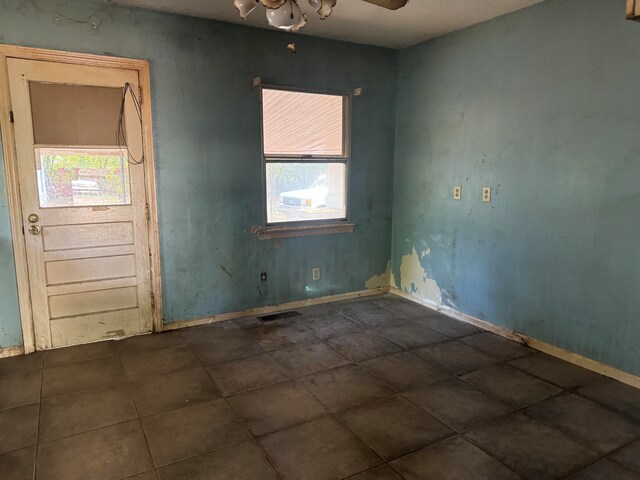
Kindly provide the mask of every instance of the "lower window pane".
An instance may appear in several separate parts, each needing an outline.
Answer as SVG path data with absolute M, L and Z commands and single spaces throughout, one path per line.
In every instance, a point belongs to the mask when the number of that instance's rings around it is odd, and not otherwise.
M 287 162 L 266 164 L 267 223 L 293 222 L 315 220 L 340 219 L 346 218 L 346 169 L 344 163 L 314 163 L 310 162 L 300 163 Z
M 40 206 L 44 208 L 78 206 L 124 205 L 131 204 L 128 164 L 120 149 L 60 148 L 35 148 L 36 168 Z

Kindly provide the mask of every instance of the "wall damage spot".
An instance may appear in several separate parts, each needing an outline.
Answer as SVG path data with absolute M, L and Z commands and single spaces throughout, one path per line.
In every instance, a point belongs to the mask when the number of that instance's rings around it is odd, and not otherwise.
M 230 269 L 228 268 L 224 265 L 220 264 L 219 266 L 222 271 L 229 276 L 229 278 L 233 279 L 234 277 L 234 272 Z
M 390 279 L 392 275 L 391 268 L 391 264 L 390 260 L 387 264 L 386 271 L 379 275 L 375 275 L 368 279 L 364 286 L 368 289 L 373 289 L 382 287 L 386 287 L 390 286 Z
M 389 286 L 393 288 L 399 288 L 397 283 L 395 277 L 393 270 L 391 270 L 390 275 L 389 282 Z
M 114 330 L 105 332 L 105 338 L 119 337 L 123 337 L 126 336 L 126 332 L 122 329 L 117 329 L 119 330 Z
M 410 293 L 424 300 L 430 301 L 440 305 L 442 304 L 442 296 L 441 291 L 434 279 L 429 279 L 425 269 L 421 263 L 419 255 L 415 248 L 412 248 L 411 254 L 402 256 L 400 268 L 400 289 L 408 293 Z M 422 252 L 424 259 L 430 252 L 428 249 Z

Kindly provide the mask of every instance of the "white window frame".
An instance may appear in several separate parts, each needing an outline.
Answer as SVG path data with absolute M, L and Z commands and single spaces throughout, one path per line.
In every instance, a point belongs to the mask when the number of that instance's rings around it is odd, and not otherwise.
M 350 225 L 350 181 L 351 147 L 350 137 L 351 127 L 350 118 L 351 94 L 342 92 L 331 91 L 288 86 L 261 84 L 260 89 L 260 116 L 262 175 L 263 224 L 265 230 L 273 230 L 294 229 L 300 227 L 315 227 L 345 225 Z M 263 95 L 263 90 L 275 90 L 338 96 L 343 98 L 343 154 L 336 156 L 328 155 L 266 155 L 264 150 Z M 293 221 L 289 222 L 268 222 L 267 182 L 266 173 L 267 163 L 284 163 L 286 162 L 299 163 L 342 163 L 345 167 L 345 214 L 344 218 Z M 315 233 L 342 233 L 342 230 L 334 232 L 312 232 Z M 353 231 L 352 227 L 347 231 Z

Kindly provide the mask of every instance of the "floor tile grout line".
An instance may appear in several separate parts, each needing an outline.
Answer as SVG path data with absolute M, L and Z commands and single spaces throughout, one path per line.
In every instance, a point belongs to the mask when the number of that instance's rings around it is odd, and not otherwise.
M 37 450 L 38 445 L 36 444 L 30 444 L 32 445 L 22 446 L 18 448 L 15 448 L 11 450 L 4 451 L 0 453 L 0 457 L 5 455 L 12 454 L 13 454 L 22 450 L 32 448 L 36 448 Z
M 43 367 L 43 371 L 49 370 L 57 368 L 80 364 L 90 361 L 96 360 L 100 360 L 113 357 L 119 356 L 115 353 L 114 354 L 95 357 L 77 360 L 72 361 Z
M 40 394 L 39 396 L 40 400 L 38 403 L 38 421 L 36 435 L 36 440 L 34 460 L 33 471 L 33 479 L 37 479 L 37 468 L 39 451 L 40 439 L 41 416 L 42 414 L 42 398 L 44 379 L 44 364 L 45 356 L 43 352 L 41 360 L 42 364 L 41 366 L 42 368 L 40 378 Z
M 522 406 L 516 405 L 505 399 L 501 398 L 494 393 L 487 390 L 478 385 L 476 385 L 471 382 L 463 377 L 468 374 L 463 374 L 465 375 L 456 376 L 457 379 L 485 394 L 492 398 L 508 405 L 514 408 L 514 412 L 518 412 L 537 404 L 558 396 L 560 396 L 565 392 L 562 389 L 558 392 L 554 394 L 544 398 L 526 406 Z M 478 372 L 484 369 L 480 369 L 475 371 Z M 497 364 L 493 366 L 501 365 L 502 364 Z
M 562 390 L 559 392 L 553 395 L 523 407 L 516 406 L 470 383 L 466 380 L 460 377 L 457 378 L 466 383 L 492 398 L 500 401 L 514 408 L 514 410 L 506 414 L 496 418 L 481 422 L 464 432 L 463 436 L 470 432 L 490 423 L 513 415 L 522 415 L 533 421 L 541 424 L 553 430 L 561 433 L 582 446 L 597 453 L 593 448 L 587 445 L 564 430 L 555 426 L 546 423 L 533 417 L 525 411 L 530 408 L 552 399 L 567 395 L 567 392 Z
M 136 414 L 136 418 L 141 431 L 143 435 L 149 456 L 154 467 L 154 469 L 157 469 L 157 464 L 150 445 L 148 436 L 143 424 L 142 421 L 135 398 L 133 394 L 133 389 L 130 381 L 126 382 L 130 398 L 135 410 Z M 124 371 L 124 364 L 122 364 L 122 359 L 123 358 L 119 357 L 123 369 Z M 125 375 L 126 377 L 126 370 Z
M 153 468 L 144 472 L 140 472 L 140 473 L 125 477 L 124 477 L 119 480 L 132 480 L 139 476 L 139 475 L 143 475 L 152 472 L 156 473 L 156 478 L 159 478 L 157 471 L 157 468 Z
M 320 415 L 315 417 L 287 425 L 279 429 L 262 434 L 258 435 L 253 433 L 240 413 L 237 413 L 235 409 L 229 404 L 230 407 L 238 419 L 249 431 L 254 438 L 258 440 L 264 437 L 284 431 L 293 428 L 298 427 L 317 420 L 324 419 L 330 417 L 335 415 L 328 409 Z
M 76 391 L 72 391 L 62 394 L 44 398 L 40 402 L 47 402 L 52 400 L 80 394 L 89 392 L 100 389 L 104 389 L 121 385 L 127 383 L 127 379 L 125 378 L 117 382 L 96 385 Z
M 278 477 L 282 480 L 284 480 L 284 478 L 276 467 L 274 462 L 269 456 L 267 452 L 264 448 L 259 441 L 259 437 L 254 434 L 249 427 L 246 422 L 240 414 L 233 407 L 231 403 L 225 398 L 224 399 L 228 407 L 236 419 L 248 432 L 251 438 L 257 446 L 268 461 L 274 471 Z
M 615 464 L 624 468 L 629 471 L 634 473 L 638 475 L 640 475 L 640 470 L 636 470 L 622 463 L 611 457 L 612 454 L 608 454 L 607 456 L 597 461 L 605 460 L 603 459 L 605 459 Z M 628 446 L 627 444 L 625 447 Z M 596 463 L 598 462 L 593 462 Z
M 395 473 L 402 479 L 406 478 L 401 475 L 391 466 L 389 462 L 386 462 L 379 465 L 374 466 L 362 471 L 353 474 L 343 478 L 340 480 L 349 480 L 354 478 L 357 476 L 371 472 L 379 468 L 386 466 L 392 470 Z
M 466 433 L 460 437 L 464 438 L 463 439 L 482 451 L 490 457 L 494 459 L 501 464 L 510 470 L 513 471 L 524 479 L 526 480 L 526 476 L 522 473 L 513 467 L 509 465 L 504 461 L 475 441 L 471 438 L 467 437 Z
M 387 460 L 380 454 L 363 438 L 359 434 L 352 430 L 346 422 L 337 414 L 335 414 L 336 419 L 356 437 L 362 442 L 377 456 L 381 459 L 383 463 L 389 463 L 389 461 Z M 382 399 L 381 402 L 388 399 Z
M 125 420 L 118 421 L 114 423 L 108 425 L 104 425 L 68 435 L 48 441 L 44 442 L 39 442 L 38 446 L 50 445 L 54 443 L 73 438 L 89 433 L 112 427 L 123 424 L 133 422 L 139 420 L 138 416 L 133 418 L 129 418 Z
M 0 413 L 6 412 L 17 408 L 26 407 L 32 405 L 41 403 L 41 400 L 37 400 L 27 403 L 22 403 L 3 408 L 0 408 Z
M 390 386 L 381 381 L 384 385 L 390 388 L 394 392 L 386 397 L 376 399 L 341 410 L 333 411 L 319 398 L 315 395 L 304 384 L 300 385 L 314 398 L 319 402 L 333 415 L 338 416 L 343 413 L 381 401 L 386 400 L 394 396 L 398 395 L 399 392 L 394 389 Z M 328 372 L 337 369 L 347 367 L 352 365 L 361 368 L 363 368 L 356 364 L 348 364 L 326 370 L 322 370 L 300 378 L 306 378 L 313 375 L 320 373 Z
M 560 389 L 560 391 L 543 399 L 537 401 L 524 407 L 520 407 L 509 402 L 497 396 L 493 393 L 483 389 L 483 388 L 472 383 L 462 377 L 467 374 L 455 376 L 460 380 L 479 390 L 483 393 L 493 398 L 509 405 L 515 408 L 514 413 L 521 412 L 527 414 L 523 411 L 539 404 L 550 400 L 568 395 L 576 395 L 583 399 L 591 402 L 601 407 L 610 412 L 621 416 L 626 420 L 639 425 L 640 428 L 640 420 L 616 410 L 608 406 L 595 401 L 581 395 L 578 391 L 582 386 L 566 389 L 560 386 L 551 384 L 543 379 L 529 374 L 526 372 L 522 372 L 555 387 Z M 557 430 L 561 430 L 556 427 L 551 427 Z M 503 364 L 509 364 L 506 362 L 500 362 Z M 484 369 L 478 369 L 477 372 Z M 501 364 L 496 364 L 494 367 Z
M 576 437 L 562 428 L 550 424 L 542 420 L 533 417 L 524 410 L 543 402 L 539 402 L 535 404 L 524 408 L 520 412 L 528 418 L 545 426 L 551 429 L 559 432 L 570 438 L 570 439 L 596 454 L 598 461 L 604 458 L 607 458 L 639 440 L 640 438 L 640 433 L 631 440 L 616 448 L 608 452 L 601 452 L 594 447 L 588 444 L 583 440 Z
M 501 463 L 520 474 L 520 472 L 518 472 L 481 445 L 467 435 L 473 431 L 485 425 L 505 418 L 512 415 L 523 415 L 532 421 L 540 424 L 556 432 L 560 433 L 589 451 L 596 454 L 595 460 L 584 466 L 563 475 L 561 479 L 567 478 L 599 461 L 612 455 L 614 452 L 603 454 L 582 442 L 563 430 L 547 424 L 532 417 L 525 412 L 525 410 L 549 399 L 546 399 L 528 406 L 518 409 L 506 415 L 484 422 L 475 426 L 471 429 L 461 434 L 464 439 L 470 442 Z M 636 441 L 636 438 L 620 448 L 623 448 Z
M 222 397 L 230 397 L 243 394 L 248 393 L 264 388 L 276 385 L 290 381 L 295 379 L 288 376 L 285 379 L 263 384 L 243 390 L 238 391 L 230 393 L 224 393 L 224 392 L 219 384 L 211 375 L 210 368 L 217 365 L 212 365 L 208 367 L 204 367 L 205 371 L 220 393 Z M 225 362 L 222 364 L 217 364 L 220 365 L 236 361 L 236 360 L 232 360 L 229 362 Z M 253 357 L 244 357 L 237 360 L 241 360 Z M 283 372 L 283 376 L 287 373 Z M 272 359 L 274 362 L 276 361 Z M 281 366 L 277 364 L 279 367 Z
M 181 463 L 190 461 L 194 459 L 214 453 L 225 449 L 230 448 L 236 447 L 245 443 L 251 443 L 254 438 L 249 438 L 222 445 L 218 447 L 211 449 L 192 455 L 158 466 L 154 466 L 154 470 L 158 472 L 163 469 L 167 467 Z

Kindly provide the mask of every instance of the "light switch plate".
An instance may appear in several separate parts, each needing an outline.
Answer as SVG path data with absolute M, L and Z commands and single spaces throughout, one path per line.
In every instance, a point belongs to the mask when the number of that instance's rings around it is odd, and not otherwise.
M 455 186 L 453 192 L 453 196 L 454 200 L 461 200 L 461 187 L 462 186 L 459 185 Z
M 485 186 L 484 188 L 483 186 L 482 201 L 485 202 L 491 202 L 491 188 L 487 186 Z

